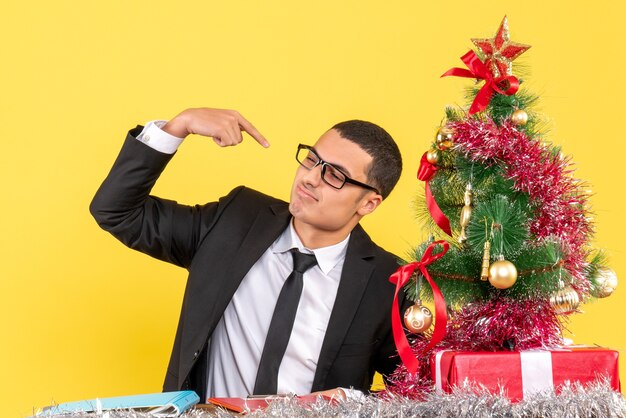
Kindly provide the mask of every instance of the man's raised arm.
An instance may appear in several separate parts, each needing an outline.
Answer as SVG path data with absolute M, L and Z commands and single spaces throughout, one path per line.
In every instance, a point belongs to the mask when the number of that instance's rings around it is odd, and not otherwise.
M 152 133 L 160 133 L 162 138 L 150 137 L 140 125 L 129 132 L 125 142 L 110 172 L 100 187 L 90 205 L 90 211 L 100 226 L 111 233 L 126 245 L 159 259 L 185 267 L 189 265 L 199 241 L 211 224 L 210 220 L 215 218 L 231 196 L 237 193 L 237 188 L 228 196 L 217 202 L 193 206 L 180 205 L 173 201 L 150 196 L 150 191 L 183 139 L 191 133 L 211 137 L 220 146 L 238 145 L 242 140 L 242 131 L 248 132 L 257 142 L 265 147 L 270 145 L 253 125 L 237 112 L 230 110 L 201 108 L 185 110 L 161 127 L 154 124 L 150 128 Z

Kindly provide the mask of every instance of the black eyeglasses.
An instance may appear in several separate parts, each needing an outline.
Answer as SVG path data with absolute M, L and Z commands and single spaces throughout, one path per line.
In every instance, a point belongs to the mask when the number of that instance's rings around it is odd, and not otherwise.
M 309 170 L 321 165 L 321 176 L 322 180 L 333 188 L 340 189 L 347 183 L 353 184 L 373 191 L 380 195 L 378 189 L 364 183 L 354 180 L 349 177 L 338 168 L 331 164 L 322 160 L 311 146 L 299 144 L 296 156 L 296 159 L 301 165 Z

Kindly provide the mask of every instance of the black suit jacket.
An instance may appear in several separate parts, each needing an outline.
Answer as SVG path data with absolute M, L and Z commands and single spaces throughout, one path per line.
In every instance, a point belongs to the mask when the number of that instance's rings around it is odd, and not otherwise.
M 216 202 L 191 207 L 148 195 L 151 189 L 172 156 L 155 151 L 135 138 L 141 130 L 139 126 L 130 132 L 113 167 L 92 201 L 90 209 L 100 226 L 111 233 L 128 246 L 157 258 L 186 268 L 189 273 L 175 341 L 164 384 L 164 390 L 194 389 L 203 397 L 206 387 L 206 356 L 207 342 L 243 278 L 252 266 L 288 225 L 291 218 L 287 203 L 244 187 L 238 187 Z M 315 391 L 339 387 L 352 387 L 365 391 L 369 389 L 375 371 L 385 374 L 392 373 L 397 363 L 392 335 L 390 318 L 394 287 L 387 279 L 397 268 L 396 257 L 375 245 L 361 227 L 357 225 L 350 237 L 337 295 L 321 350 L 311 390 Z

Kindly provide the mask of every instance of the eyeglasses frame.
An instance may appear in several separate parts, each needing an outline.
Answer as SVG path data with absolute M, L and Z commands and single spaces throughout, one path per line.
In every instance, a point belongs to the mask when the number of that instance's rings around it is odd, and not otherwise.
M 364 183 L 358 181 L 351 178 L 341 170 L 332 164 L 325 161 L 320 157 L 312 146 L 307 145 L 303 144 L 299 144 L 295 157 L 297 162 L 306 169 L 311 170 L 320 165 L 322 166 L 321 175 L 321 179 L 327 184 L 332 187 L 336 189 L 341 189 L 347 183 L 362 187 L 369 190 L 373 191 L 380 195 L 380 191 L 374 187 Z M 328 182 L 324 177 L 326 170 L 327 165 L 341 173 L 345 178 L 343 184 L 339 187 L 333 185 Z M 318 162 L 312 167 L 308 167 L 298 160 L 298 155 L 301 149 L 304 149 L 314 154 L 318 158 Z

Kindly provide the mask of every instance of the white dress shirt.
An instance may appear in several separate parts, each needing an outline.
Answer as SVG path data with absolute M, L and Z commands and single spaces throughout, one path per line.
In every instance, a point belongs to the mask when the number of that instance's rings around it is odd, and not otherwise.
M 349 236 L 339 243 L 331 246 L 312 250 L 304 247 L 291 222 L 288 227 L 253 266 L 243 279 L 211 337 L 208 350 L 207 397 L 245 397 L 253 393 L 257 370 L 274 309 L 283 284 L 293 269 L 292 254 L 288 251 L 294 247 L 304 253 L 314 254 L 318 264 L 304 273 L 304 285 L 291 336 L 279 370 L 277 392 L 282 393 L 306 394 L 311 392 L 314 377 L 321 348 L 337 293 L 346 252 Z M 136 139 L 161 152 L 173 154 L 184 140 L 173 136 L 160 129 L 167 121 L 149 121 Z M 342 388 L 349 399 L 363 396 L 360 391 Z
M 211 338 L 208 357 L 208 395 L 219 397 L 245 397 L 253 392 L 258 367 L 275 306 L 282 287 L 293 268 L 292 256 L 289 250 L 295 247 L 304 253 L 315 254 L 318 264 L 304 273 L 304 285 L 292 331 L 278 374 L 278 393 L 292 393 L 301 394 L 310 393 L 322 344 L 338 288 L 348 242 L 348 238 L 333 246 L 312 250 L 304 248 L 291 223 L 288 227 L 252 267 L 239 286 Z

